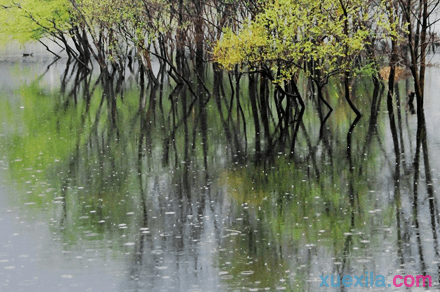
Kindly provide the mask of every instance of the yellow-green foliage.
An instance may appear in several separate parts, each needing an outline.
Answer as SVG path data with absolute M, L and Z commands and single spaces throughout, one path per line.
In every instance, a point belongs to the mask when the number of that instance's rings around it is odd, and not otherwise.
M 47 36 L 50 32 L 62 31 L 66 32 L 70 27 L 70 11 L 71 5 L 69 0 L 25 0 L 17 1 L 1 0 L 0 13 L 0 42 L 4 42 L 8 41 L 12 38 L 22 43 L 32 40 L 37 40 Z
M 132 21 L 134 17 L 139 17 L 142 13 L 143 10 L 142 1 L 136 0 L 131 1 L 113 0 L 102 0 L 98 1 L 88 0 L 77 0 L 76 11 L 81 14 L 76 17 L 81 21 L 85 21 L 92 27 L 97 26 L 96 29 L 101 30 L 99 29 L 111 28 L 118 24 L 127 24 L 126 21 Z
M 237 34 L 230 30 L 226 30 L 223 37 L 216 45 L 213 52 L 214 59 L 227 69 L 231 69 L 234 65 L 239 64 L 258 66 L 264 62 L 274 69 L 279 65 L 284 78 L 290 78 L 291 74 L 298 68 L 303 68 L 303 61 L 314 59 L 316 68 L 327 74 L 331 74 L 335 72 L 340 72 L 349 68 L 354 57 L 362 51 L 366 42 L 366 38 L 370 32 L 361 24 L 370 16 L 364 14 L 366 2 L 359 0 L 348 1 L 324 0 L 320 1 L 308 0 L 276 0 L 267 4 L 263 12 L 257 15 L 256 19 L 248 24 Z
M 232 69 L 234 65 L 242 63 L 246 60 L 253 63 L 261 62 L 267 60 L 267 48 L 269 41 L 267 37 L 267 33 L 264 28 L 250 24 L 246 26 L 240 33 L 239 35 L 234 34 L 230 29 L 225 30 L 225 33 L 222 40 L 214 47 L 214 55 L 217 62 L 227 69 Z
M 157 38 L 159 34 L 165 34 L 172 30 L 172 24 L 170 21 L 169 5 L 163 1 L 159 0 L 152 0 L 148 1 L 138 0 L 132 0 L 128 1 L 122 0 L 104 0 L 100 1 L 90 0 L 77 0 L 75 8 L 75 16 L 80 26 L 86 26 L 91 36 L 96 38 L 103 33 L 104 39 L 100 40 L 108 47 L 108 57 L 115 59 L 120 55 L 116 50 L 123 48 L 127 43 L 141 49 L 148 46 L 149 43 Z

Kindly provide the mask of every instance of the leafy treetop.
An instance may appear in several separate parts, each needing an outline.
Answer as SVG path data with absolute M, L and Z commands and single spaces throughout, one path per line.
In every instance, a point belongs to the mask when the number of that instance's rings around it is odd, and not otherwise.
M 71 6 L 69 0 L 26 0 L 14 1 L 2 0 L 0 8 L 0 39 L 4 42 L 9 41 L 11 37 L 19 42 L 24 43 L 33 40 L 39 40 L 53 33 L 63 32 L 67 32 L 70 27 L 70 11 Z
M 302 69 L 308 74 L 312 73 L 306 69 L 305 62 L 314 61 L 315 70 L 319 70 L 320 74 L 327 76 L 349 70 L 356 55 L 363 51 L 369 31 L 363 24 L 369 17 L 365 2 L 361 0 L 324 0 L 320 1 L 308 0 L 275 0 L 268 3 L 262 12 L 258 14 L 254 20 L 247 23 L 238 34 L 229 29 L 225 30 L 223 37 L 216 45 L 213 52 L 214 59 L 226 69 L 230 69 L 236 64 L 260 67 L 264 64 L 272 69 L 279 69 L 281 74 L 276 77 L 278 82 L 289 79 L 296 70 Z

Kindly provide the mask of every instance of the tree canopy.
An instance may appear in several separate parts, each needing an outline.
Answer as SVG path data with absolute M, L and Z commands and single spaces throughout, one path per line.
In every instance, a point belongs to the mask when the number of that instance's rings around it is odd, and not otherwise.
M 0 9 L 0 32 L 1 38 L 4 42 L 13 39 L 23 43 L 33 40 L 40 40 L 45 37 L 49 37 L 59 33 L 67 33 L 71 25 L 71 8 L 69 0 L 47 0 L 43 1 L 35 0 L 28 0 L 14 1 L 2 0 L 1 4 L 4 9 Z
M 272 69 L 280 69 L 281 75 L 276 78 L 280 81 L 291 78 L 292 73 L 300 69 L 310 75 L 315 74 L 307 69 L 307 62 L 314 61 L 314 71 L 318 70 L 322 76 L 326 76 L 346 71 L 351 69 L 353 60 L 362 52 L 368 42 L 367 38 L 372 32 L 366 25 L 371 16 L 372 10 L 367 6 L 367 2 L 359 0 L 325 0 L 321 1 L 299 0 L 276 0 L 267 3 L 263 11 L 256 16 L 254 20 L 250 21 L 238 32 L 227 29 L 223 37 L 216 45 L 213 52 L 214 57 L 225 69 L 230 69 L 237 64 L 260 67 L 265 65 Z

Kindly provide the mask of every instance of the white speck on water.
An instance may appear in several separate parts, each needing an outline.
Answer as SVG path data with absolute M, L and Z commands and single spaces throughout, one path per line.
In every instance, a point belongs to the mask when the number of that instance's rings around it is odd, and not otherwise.
M 370 262 L 370 259 L 359 259 L 357 260 L 356 261 L 356 262 L 361 263 L 366 263 Z
M 73 275 L 63 275 L 60 277 L 64 278 L 69 279 L 73 278 Z
M 236 233 L 241 233 L 241 231 L 230 229 L 225 229 L 225 231 Z

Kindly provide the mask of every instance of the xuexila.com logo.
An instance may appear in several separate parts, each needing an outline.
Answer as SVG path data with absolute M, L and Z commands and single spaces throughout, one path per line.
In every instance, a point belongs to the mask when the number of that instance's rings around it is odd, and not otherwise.
M 374 276 L 374 272 L 370 272 L 366 271 L 365 275 L 345 275 L 341 277 L 340 275 L 320 275 L 321 281 L 320 287 L 388 287 L 412 287 L 414 286 L 419 287 L 432 286 L 432 281 L 431 276 L 427 275 L 418 275 L 414 276 L 410 275 L 405 276 L 399 275 L 394 276 L 392 280 L 392 284 L 386 282 L 385 276 L 379 275 Z

